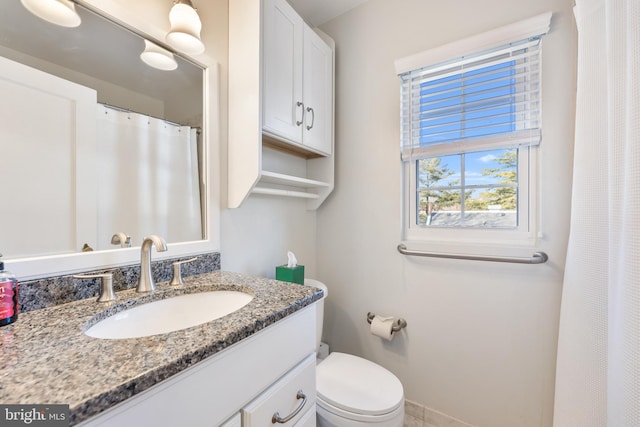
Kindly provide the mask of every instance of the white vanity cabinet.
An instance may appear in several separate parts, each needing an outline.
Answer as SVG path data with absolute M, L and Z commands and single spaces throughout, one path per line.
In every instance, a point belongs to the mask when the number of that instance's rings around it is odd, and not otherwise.
M 244 413 L 259 396 L 277 396 L 269 403 L 276 404 L 283 417 L 288 409 L 286 405 L 291 401 L 296 401 L 297 389 L 304 388 L 308 403 L 295 419 L 302 422 L 315 403 L 315 304 L 299 311 L 168 379 L 98 415 L 80 424 L 84 427 L 134 426 L 139 427 L 176 426 L 205 427 L 225 426 L 240 427 L 239 414 L 243 415 L 242 425 L 271 425 L 271 413 L 267 424 L 245 424 Z
M 307 209 L 317 209 L 334 188 L 334 43 L 327 35 L 310 28 L 285 0 L 235 0 L 229 3 L 229 108 L 228 173 L 228 207 L 238 208 L 251 193 L 307 199 Z
M 238 413 L 228 420 L 221 425 L 220 427 L 242 427 L 241 419 L 241 415 L 242 414 Z
M 267 135 L 322 155 L 330 155 L 332 150 L 331 138 L 332 120 L 333 54 L 332 49 L 311 29 L 285 0 L 264 0 L 263 17 L 263 95 L 263 132 Z

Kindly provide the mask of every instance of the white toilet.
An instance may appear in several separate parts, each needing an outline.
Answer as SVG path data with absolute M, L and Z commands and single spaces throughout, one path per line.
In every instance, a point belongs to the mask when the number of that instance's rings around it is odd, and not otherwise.
M 379 427 L 402 427 L 404 419 L 404 397 L 402 385 L 398 378 L 384 368 L 368 360 L 352 355 L 334 352 L 323 360 L 318 360 L 317 371 L 317 423 L 319 427 L 361 427 L 373 425 Z M 317 303 L 317 351 L 319 349 L 322 332 L 324 312 L 324 300 L 328 293 L 327 287 L 321 282 L 311 279 L 305 279 L 305 284 L 324 290 L 324 298 Z

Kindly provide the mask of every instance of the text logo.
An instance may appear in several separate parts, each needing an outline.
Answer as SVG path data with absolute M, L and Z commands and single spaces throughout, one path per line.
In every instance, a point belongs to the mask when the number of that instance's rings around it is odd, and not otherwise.
M 69 425 L 69 405 L 54 404 L 48 405 L 0 405 L 0 425 L 9 427 L 18 426 L 51 427 L 60 427 Z

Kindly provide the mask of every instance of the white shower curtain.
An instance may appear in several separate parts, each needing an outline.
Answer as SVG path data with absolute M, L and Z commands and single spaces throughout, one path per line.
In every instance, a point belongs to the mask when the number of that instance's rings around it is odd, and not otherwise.
M 558 350 L 554 420 L 554 427 L 640 427 L 640 0 L 577 0 L 575 10 L 578 33 L 578 85 L 571 228 L 563 289 Z
M 118 231 L 130 235 L 134 246 L 141 244 L 144 237 L 153 234 L 163 237 L 168 243 L 198 240 L 202 239 L 197 141 L 196 128 L 170 124 L 162 120 L 131 112 L 124 112 L 105 106 L 99 106 L 97 115 L 98 121 L 97 129 L 98 207 L 98 249 L 114 248 L 110 243 L 112 235 Z

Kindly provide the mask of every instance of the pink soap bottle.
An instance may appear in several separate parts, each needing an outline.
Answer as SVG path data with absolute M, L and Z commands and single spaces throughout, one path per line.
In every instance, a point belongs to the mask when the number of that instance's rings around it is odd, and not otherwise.
M 15 276 L 11 272 L 4 270 L 4 263 L 0 261 L 0 326 L 4 326 L 12 323 L 16 321 L 18 317 L 18 284 Z

